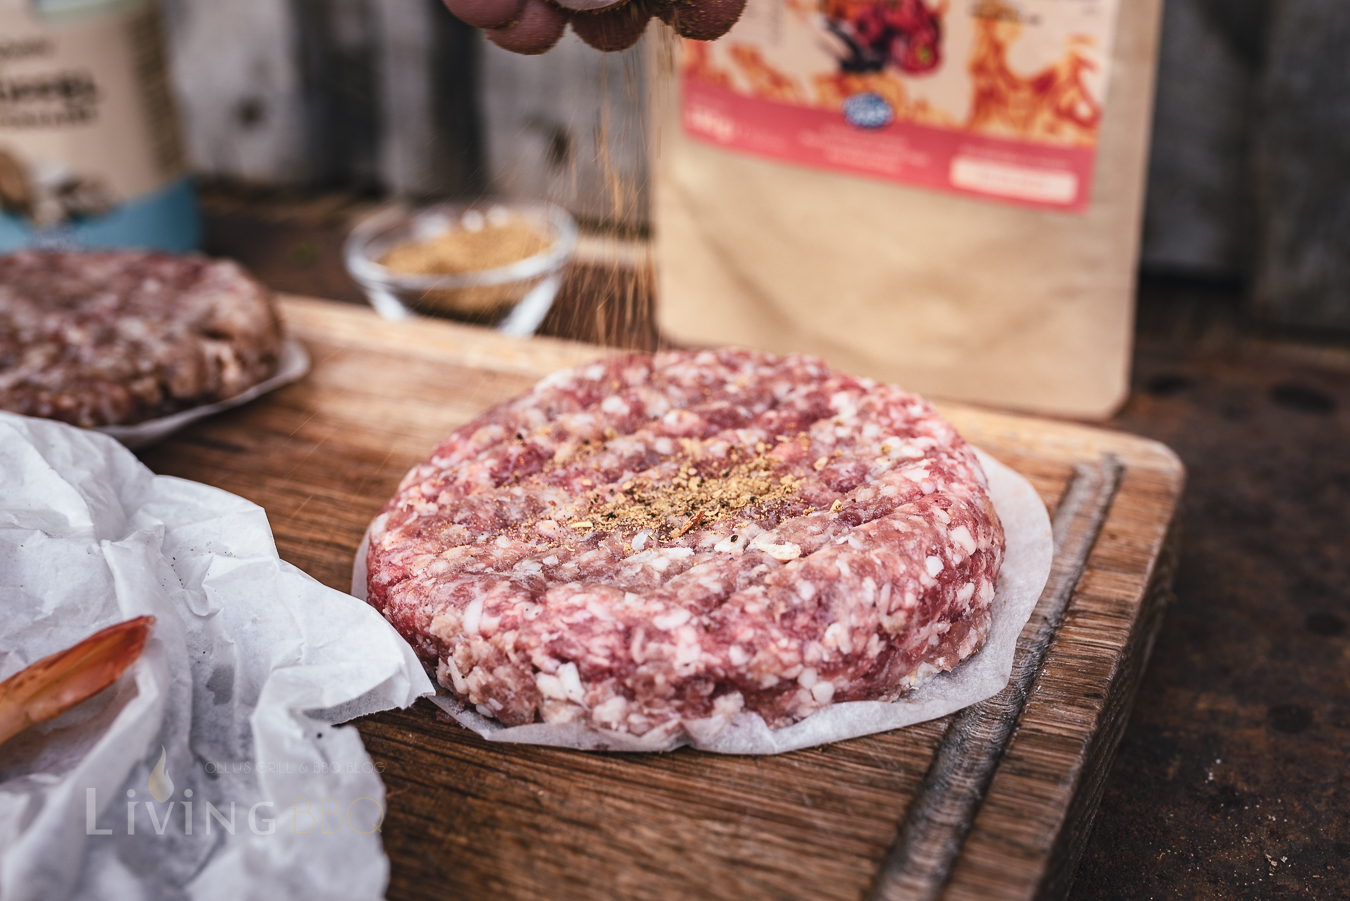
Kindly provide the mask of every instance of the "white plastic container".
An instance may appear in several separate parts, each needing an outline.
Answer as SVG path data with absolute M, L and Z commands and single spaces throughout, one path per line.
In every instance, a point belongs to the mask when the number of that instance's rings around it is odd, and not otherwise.
M 138 247 L 183 252 L 197 247 L 200 231 L 195 195 L 186 171 L 180 131 L 169 84 L 157 8 L 150 0 L 0 0 L 0 253 L 28 246 L 76 248 Z

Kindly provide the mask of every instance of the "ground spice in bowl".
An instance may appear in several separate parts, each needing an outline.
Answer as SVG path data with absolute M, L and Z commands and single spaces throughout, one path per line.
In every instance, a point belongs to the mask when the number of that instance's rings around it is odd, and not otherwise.
M 501 223 L 486 223 L 476 230 L 466 227 L 448 229 L 426 240 L 412 241 L 395 246 L 377 261 L 386 268 L 402 273 L 422 275 L 457 275 L 504 267 L 539 254 L 552 245 L 553 241 L 525 222 L 508 220 Z
M 353 278 L 362 285 L 376 310 L 388 318 L 399 319 L 416 314 L 491 326 L 518 337 L 532 334 L 549 310 L 576 242 L 576 224 L 565 210 L 549 204 L 469 204 L 444 203 L 418 209 L 394 206 L 372 215 L 355 226 L 344 245 L 344 260 Z

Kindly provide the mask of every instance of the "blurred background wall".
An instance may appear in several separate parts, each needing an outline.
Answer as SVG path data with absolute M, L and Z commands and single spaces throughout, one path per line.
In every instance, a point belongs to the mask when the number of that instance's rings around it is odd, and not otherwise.
M 1289 325 L 1350 328 L 1350 64 L 1350 4 L 1340 0 L 1166 0 L 1144 233 L 1143 265 L 1146 270 L 1248 281 L 1256 314 Z
M 163 0 L 175 77 L 194 168 L 206 177 L 253 184 L 345 188 L 422 197 L 493 193 L 510 197 L 549 197 L 592 225 L 642 229 L 648 209 L 643 126 L 644 69 L 636 51 L 602 56 L 570 35 L 543 57 L 520 57 L 498 50 L 431 0 Z M 1255 316 L 1285 326 L 1350 330 L 1350 4 L 1343 0 L 1168 0 L 1164 20 L 1142 259 L 1144 272 L 1243 285 Z

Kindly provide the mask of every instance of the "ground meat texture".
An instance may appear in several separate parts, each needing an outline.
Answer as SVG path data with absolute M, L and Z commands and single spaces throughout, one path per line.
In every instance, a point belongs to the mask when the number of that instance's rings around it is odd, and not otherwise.
M 178 257 L 146 253 L 66 253 L 22 252 L 0 257 L 0 410 L 60 420 L 85 427 L 136 423 L 231 397 L 274 374 L 282 341 L 280 323 L 269 292 L 234 263 L 194 256 Z
M 616 358 L 556 374 L 458 430 L 407 476 L 370 529 L 367 597 L 436 669 L 441 685 L 506 724 L 580 722 L 636 735 L 751 709 L 777 728 L 837 701 L 895 699 L 932 673 L 949 670 L 984 643 L 1005 543 L 975 454 L 924 400 L 899 388 L 832 372 L 814 358 L 724 350 Z

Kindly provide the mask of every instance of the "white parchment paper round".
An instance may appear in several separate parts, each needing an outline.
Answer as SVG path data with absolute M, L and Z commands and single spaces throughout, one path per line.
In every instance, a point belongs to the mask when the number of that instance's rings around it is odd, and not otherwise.
M 408 704 L 433 688 L 410 648 L 372 608 L 325 586 L 278 558 L 264 510 L 225 491 L 152 473 L 108 436 L 54 422 L 0 414 L 0 679 L 113 623 L 149 613 L 158 621 L 140 659 L 115 685 L 51 722 L 36 725 L 0 746 L 0 899 L 375 899 L 383 896 L 388 870 L 376 827 L 384 807 L 383 784 L 355 729 L 330 725 L 359 714 Z M 148 780 L 163 752 L 169 785 Z M 211 804 L 231 825 L 209 817 Z
M 239 394 L 225 400 L 188 409 L 167 416 L 130 425 L 114 425 L 98 427 L 96 431 L 110 435 L 126 446 L 134 449 L 147 446 L 161 440 L 192 422 L 244 404 L 264 394 L 296 381 L 309 371 L 311 362 L 307 351 L 298 340 L 287 336 L 282 345 L 276 372 L 268 379 L 249 388 Z
M 667 751 L 684 745 L 716 753 L 759 755 L 779 753 L 899 728 L 946 715 L 997 694 L 1009 680 L 1018 636 L 1029 619 L 1049 576 L 1053 553 L 1051 524 L 1043 501 L 1025 478 L 988 455 L 976 450 L 989 481 L 990 496 L 1004 527 L 1007 545 L 994 600 L 992 629 L 982 650 L 950 672 L 935 675 L 896 702 L 839 702 L 787 727 L 771 730 L 758 714 L 742 711 L 729 724 L 712 721 L 687 722 L 638 736 L 601 730 L 575 723 L 556 725 L 539 723 L 510 727 L 483 716 L 442 688 L 432 700 L 458 722 L 490 741 L 536 744 L 586 750 L 627 751 Z M 358 549 L 354 565 L 352 594 L 366 598 L 368 532 Z

